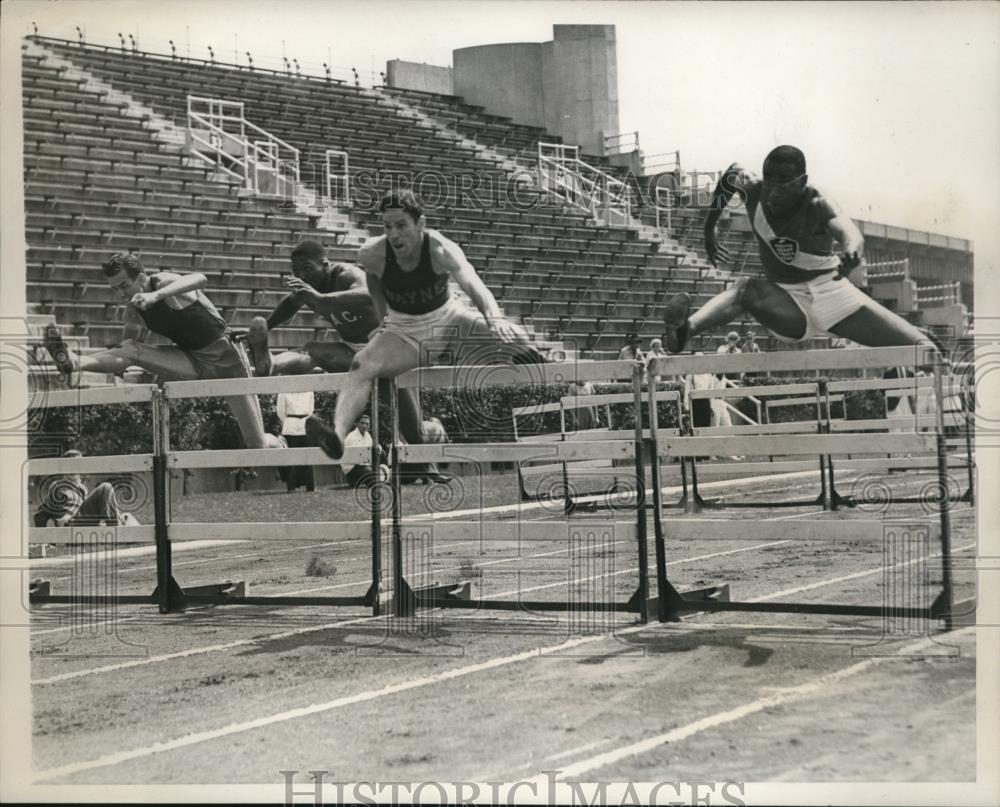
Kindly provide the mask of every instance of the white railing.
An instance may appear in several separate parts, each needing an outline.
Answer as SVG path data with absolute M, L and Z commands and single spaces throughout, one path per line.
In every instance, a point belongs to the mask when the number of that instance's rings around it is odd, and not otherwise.
M 938 303 L 942 305 L 947 305 L 960 302 L 961 298 L 961 284 L 957 281 L 947 283 L 917 287 L 917 301 L 918 305 L 922 303 Z
M 640 150 L 639 141 L 639 131 L 604 136 L 604 156 L 630 153 Z
M 631 191 L 626 184 L 597 168 L 582 161 L 579 155 L 579 147 L 539 142 L 538 147 L 538 186 L 561 202 L 587 212 L 599 223 L 609 226 L 628 226 L 631 222 Z
M 654 154 L 643 157 L 643 175 L 648 176 L 663 173 L 674 173 L 680 176 L 681 172 L 681 159 L 679 150 L 674 151 Z
M 227 174 L 241 180 L 245 188 L 263 196 L 292 197 L 300 177 L 300 163 L 299 150 L 250 122 L 246 119 L 244 103 L 189 95 L 187 99 L 188 145 L 192 154 Z
M 341 150 L 327 149 L 324 156 L 325 188 L 326 198 L 332 203 L 340 205 L 350 205 L 349 166 L 349 156 L 347 152 Z

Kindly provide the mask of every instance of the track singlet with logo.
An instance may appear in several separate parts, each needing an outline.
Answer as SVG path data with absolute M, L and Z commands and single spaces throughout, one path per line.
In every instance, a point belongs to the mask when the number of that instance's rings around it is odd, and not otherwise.
M 384 271 L 381 278 L 385 297 L 389 307 L 397 312 L 413 315 L 430 313 L 445 305 L 450 298 L 449 275 L 435 273 L 430 254 L 430 237 L 424 233 L 419 263 L 413 271 L 404 271 L 400 268 L 391 245 L 386 240 L 385 247 L 386 251 Z
M 339 307 L 335 310 L 325 310 L 320 315 L 332 324 L 343 341 L 361 344 L 368 342 L 368 335 L 378 327 L 379 321 L 373 304 L 367 296 L 364 302 L 355 305 Z M 353 279 L 349 274 L 344 275 L 351 265 L 337 262 L 331 265 L 324 275 L 324 281 L 321 288 L 316 288 L 319 292 L 325 294 L 352 289 Z
M 827 227 L 830 216 L 819 203 L 820 195 L 815 188 L 807 187 L 799 207 L 775 226 L 766 215 L 761 200 L 761 182 L 757 179 L 746 188 L 746 207 L 752 228 L 758 240 L 759 250 L 766 277 L 774 283 L 802 283 L 824 273 L 837 269 L 840 263 L 839 258 L 833 252 L 834 237 Z
M 183 350 L 200 350 L 229 333 L 229 326 L 213 304 L 201 291 L 196 291 L 196 301 L 185 307 L 178 309 L 171 306 L 164 299 L 144 310 L 137 310 L 149 330 L 170 339 L 175 345 Z

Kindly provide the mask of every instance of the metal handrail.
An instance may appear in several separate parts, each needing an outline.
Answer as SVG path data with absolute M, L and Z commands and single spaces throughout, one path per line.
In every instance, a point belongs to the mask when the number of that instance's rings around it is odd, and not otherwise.
M 628 226 L 631 222 L 631 193 L 627 184 L 581 160 L 579 156 L 579 147 L 539 142 L 538 147 L 538 183 L 540 187 L 563 201 L 589 213 L 598 221 L 608 226 L 616 224 Z
M 348 204 L 350 200 L 349 189 L 349 153 L 342 150 L 326 149 L 324 153 L 325 179 L 326 198 L 333 202 L 338 202 L 342 204 Z M 335 177 L 331 167 L 331 156 L 342 158 L 343 171 Z M 335 196 L 333 192 L 333 185 L 335 181 L 342 183 L 343 192 L 342 196 Z
M 188 134 L 193 155 L 242 180 L 245 185 L 260 195 L 282 196 L 282 182 L 296 184 L 300 181 L 300 150 L 246 119 L 244 102 L 192 95 L 187 95 Z M 262 176 L 274 177 L 274 190 L 264 191 Z M 238 146 L 235 155 L 223 147 L 227 141 Z M 236 124 L 237 133 L 225 128 L 226 123 Z M 208 129 L 208 140 L 203 136 L 200 129 Z M 207 106 L 207 111 L 196 107 Z M 251 138 L 255 133 L 261 138 Z

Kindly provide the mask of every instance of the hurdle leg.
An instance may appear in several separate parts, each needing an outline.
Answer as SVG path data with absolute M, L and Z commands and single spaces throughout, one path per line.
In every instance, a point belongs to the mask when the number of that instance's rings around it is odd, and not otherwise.
M 963 430 L 965 434 L 968 486 L 966 491 L 958 501 L 975 505 L 975 497 L 974 490 L 975 484 L 973 462 L 972 436 L 971 435 L 974 419 L 971 424 L 966 416 L 966 422 Z
M 399 453 L 398 431 L 399 423 L 398 397 L 394 380 L 388 380 L 388 393 L 392 441 L 390 451 L 391 464 L 392 546 L 394 615 L 399 618 L 411 616 L 415 613 L 416 606 L 415 597 L 405 578 L 403 564 L 401 497 L 402 480 Z
M 371 584 L 365 595 L 365 604 L 372 608 L 372 616 L 380 616 L 381 610 L 380 596 L 382 567 L 381 566 L 381 510 L 383 487 L 381 483 L 381 463 L 379 437 L 378 382 L 373 380 L 371 398 L 371 432 L 373 436 L 372 445 L 371 466 L 377 478 L 371 489 L 371 511 L 372 577 Z
M 151 597 L 157 603 L 160 613 L 167 613 L 181 609 L 183 605 L 183 593 L 172 576 L 172 556 L 168 525 L 169 517 L 168 511 L 169 495 L 166 451 L 169 439 L 169 403 L 161 391 L 157 390 L 153 395 L 153 435 L 154 445 L 153 472 L 154 533 L 156 549 L 157 585 Z
M 635 505 L 637 525 L 637 538 L 639 585 L 629 605 L 637 607 L 640 623 L 647 624 L 649 617 L 649 593 L 647 527 L 645 493 L 645 467 L 643 459 L 643 427 L 641 414 L 642 404 L 642 393 L 641 388 L 642 372 L 638 367 L 633 370 L 633 381 L 635 416 L 635 454 L 634 463 L 637 480 Z M 651 450 L 655 456 L 657 452 L 656 442 L 651 440 Z M 650 387 L 656 387 L 651 380 Z
M 950 523 L 950 504 L 948 482 L 948 473 L 943 406 L 944 402 L 942 370 L 943 361 L 939 355 L 934 362 L 934 385 L 936 401 L 936 448 L 939 491 L 938 502 L 941 531 L 942 559 L 942 591 L 931 607 L 932 613 L 937 613 L 943 616 L 946 630 L 951 631 L 954 626 L 954 614 L 955 606 L 952 582 L 952 567 Z

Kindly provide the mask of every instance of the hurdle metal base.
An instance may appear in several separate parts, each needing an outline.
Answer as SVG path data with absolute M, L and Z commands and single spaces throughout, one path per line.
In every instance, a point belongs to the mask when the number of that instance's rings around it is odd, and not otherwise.
M 405 579 L 398 579 L 395 584 L 397 589 L 387 601 L 392 613 L 397 617 L 410 617 L 415 615 L 419 607 L 469 607 L 463 604 L 470 601 L 471 581 L 467 580 L 452 584 L 433 584 L 415 589 L 411 588 Z
M 658 600 L 658 614 L 660 622 L 673 622 L 680 621 L 680 613 L 685 612 L 712 610 L 706 607 L 710 603 L 730 602 L 730 588 L 728 583 L 687 590 L 681 593 L 667 580 L 663 589 L 665 595 L 662 600 Z
M 701 500 L 700 505 L 704 508 L 771 508 L 794 507 L 825 507 L 824 497 L 821 493 L 817 498 L 799 500 L 774 502 L 756 501 L 750 501 L 730 502 L 720 498 L 705 500 Z
M 51 581 L 40 579 L 29 582 L 29 603 L 33 605 L 62 604 L 112 606 L 118 604 L 140 604 L 145 605 L 154 604 L 155 600 L 150 595 L 68 595 L 52 594 Z

